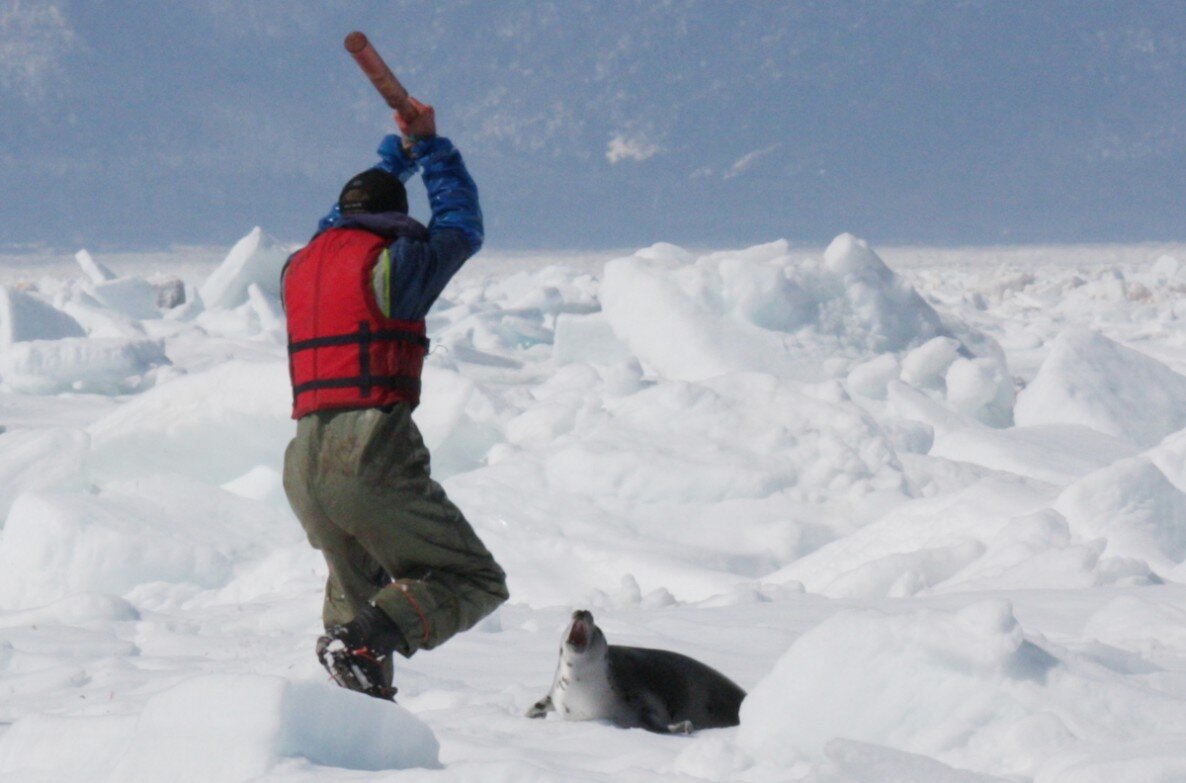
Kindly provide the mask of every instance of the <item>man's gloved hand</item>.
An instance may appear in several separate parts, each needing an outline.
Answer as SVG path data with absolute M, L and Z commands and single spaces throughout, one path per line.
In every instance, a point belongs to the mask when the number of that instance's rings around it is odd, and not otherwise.
M 405 149 L 409 149 L 422 139 L 436 135 L 435 114 L 434 108 L 409 96 L 409 102 L 415 111 L 408 116 L 399 112 L 395 112 L 395 120 L 402 136 Z

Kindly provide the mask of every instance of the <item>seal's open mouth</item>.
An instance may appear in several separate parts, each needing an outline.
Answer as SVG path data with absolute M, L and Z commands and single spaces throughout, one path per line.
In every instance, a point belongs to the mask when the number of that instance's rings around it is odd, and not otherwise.
M 578 649 L 583 649 L 589 644 L 589 633 L 587 623 L 579 619 L 573 621 L 566 644 Z

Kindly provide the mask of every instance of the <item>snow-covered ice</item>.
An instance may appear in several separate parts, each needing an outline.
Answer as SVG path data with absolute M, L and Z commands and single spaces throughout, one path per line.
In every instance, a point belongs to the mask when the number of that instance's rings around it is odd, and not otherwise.
M 0 281 L 0 778 L 27 781 L 695 780 L 826 783 L 1077 783 L 1186 780 L 1186 268 L 1186 247 L 885 249 L 844 234 L 823 249 L 778 242 L 706 253 L 663 243 L 623 254 L 478 255 L 450 285 L 428 318 L 432 344 L 417 421 L 433 453 L 433 469 L 508 572 L 512 600 L 471 632 L 397 666 L 398 706 L 331 687 L 313 656 L 325 569 L 286 505 L 279 472 L 293 430 L 277 274 L 291 250 L 256 228 L 213 265 L 202 252 L 97 259 L 84 251 L 46 267 L 9 264 Z M 749 690 L 739 727 L 675 737 L 522 716 L 551 683 L 558 634 L 573 608 L 592 607 L 613 643 L 668 648 L 702 659 Z

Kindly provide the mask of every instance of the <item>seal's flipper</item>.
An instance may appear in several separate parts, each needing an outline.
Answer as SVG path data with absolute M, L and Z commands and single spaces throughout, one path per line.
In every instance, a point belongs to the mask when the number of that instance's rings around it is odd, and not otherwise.
M 525 714 L 527 718 L 544 718 L 548 712 L 553 711 L 555 708 L 552 702 L 551 693 L 534 704 Z
M 684 721 L 677 723 L 673 723 L 673 719 L 666 709 L 655 705 L 640 708 L 638 716 L 639 722 L 634 724 L 652 732 L 664 734 L 680 732 L 673 730 L 673 726 L 679 726 L 684 723 L 691 725 L 690 721 Z

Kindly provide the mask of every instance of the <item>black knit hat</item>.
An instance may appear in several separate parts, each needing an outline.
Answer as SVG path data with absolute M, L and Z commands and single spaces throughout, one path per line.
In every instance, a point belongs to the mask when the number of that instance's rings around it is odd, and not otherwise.
M 395 175 L 378 168 L 372 168 L 353 177 L 344 187 L 339 197 L 339 207 L 342 215 L 389 212 L 407 213 L 407 197 L 404 185 Z

